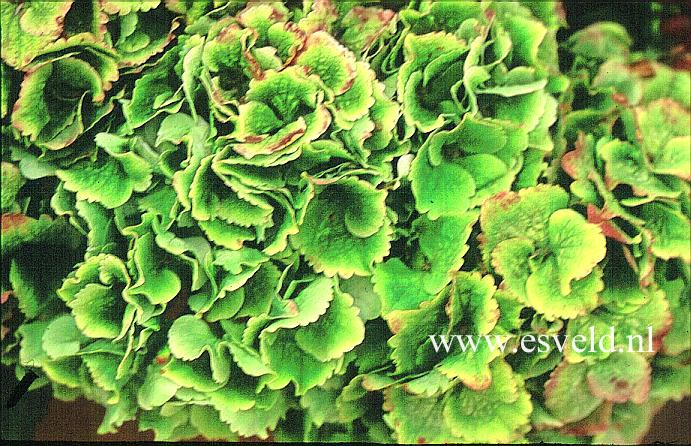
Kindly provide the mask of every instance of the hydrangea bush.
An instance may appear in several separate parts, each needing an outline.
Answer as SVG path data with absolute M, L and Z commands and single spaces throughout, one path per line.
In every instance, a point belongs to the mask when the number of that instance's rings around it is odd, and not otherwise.
M 130 419 L 160 440 L 270 438 L 278 440 L 403 442 L 629 442 L 641 440 L 654 413 L 667 401 L 688 396 L 691 385 L 689 322 L 689 152 L 689 75 L 631 52 L 627 32 L 615 23 L 596 23 L 558 44 L 556 34 L 566 23 L 558 2 L 428 2 L 380 6 L 366 2 L 110 1 L 86 2 L 2 2 L 2 360 L 21 378 L 30 370 L 39 376 L 32 387 L 51 386 L 55 399 L 87 398 L 107 408 L 99 432 L 108 434 Z M 530 353 L 511 350 L 521 335 L 607 334 L 615 326 L 617 347 L 626 345 L 626 335 L 654 335 L 653 353 L 558 350 Z M 505 352 L 482 346 L 475 351 L 434 352 L 430 334 L 500 335 L 510 343 Z

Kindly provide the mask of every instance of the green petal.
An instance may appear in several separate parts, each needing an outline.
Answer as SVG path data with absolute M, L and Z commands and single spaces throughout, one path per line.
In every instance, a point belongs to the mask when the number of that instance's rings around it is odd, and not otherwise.
M 348 122 L 352 122 L 366 115 L 369 109 L 374 105 L 375 101 L 373 96 L 375 81 L 375 74 L 366 63 L 358 62 L 355 66 L 356 72 L 349 89 L 335 98 L 334 103 L 336 110 L 336 117 L 344 120 L 344 128 Z
M 583 279 L 572 282 L 569 293 L 562 293 L 560 281 L 559 268 L 554 260 L 548 260 L 537 268 L 526 281 L 526 287 L 527 303 L 540 313 L 549 321 L 559 318 L 569 319 L 586 314 L 598 305 L 598 294 L 604 287 L 601 270 L 595 269 Z
M 232 136 L 242 142 L 232 148 L 248 159 L 258 155 L 267 155 L 297 150 L 295 142 L 304 138 L 307 142 L 315 139 L 325 131 L 331 120 L 330 114 L 320 105 L 322 95 L 315 80 L 307 77 L 299 67 L 290 67 L 278 72 L 269 69 L 261 79 L 252 79 L 246 97 L 248 102 L 241 105 L 236 129 Z
M 291 237 L 292 242 L 306 258 L 317 272 L 322 272 L 330 276 L 337 274 L 342 277 L 347 278 L 353 275 L 369 275 L 373 264 L 382 260 L 389 250 L 390 224 L 385 215 L 384 201 L 386 197 L 386 192 L 355 178 L 348 179 L 326 186 L 309 202 L 301 225 L 297 234 Z
M 182 105 L 183 94 L 179 81 L 171 82 L 170 75 L 179 59 L 179 50 L 171 49 L 165 53 L 159 61 L 140 78 L 135 81 L 131 100 L 123 103 L 123 113 L 129 125 L 133 128 L 137 128 L 143 125 L 161 113 L 175 113 L 179 111 Z
M 444 419 L 449 426 L 452 433 L 461 437 L 467 442 L 512 442 L 522 437 L 530 428 L 529 418 L 532 411 L 530 395 L 525 389 L 522 378 L 518 375 L 513 373 L 509 365 L 500 360 L 493 363 L 492 368 L 492 385 L 483 391 L 475 391 L 459 386 L 445 398 L 443 411 Z
M 204 232 L 210 241 L 220 246 L 233 250 L 240 249 L 246 241 L 255 240 L 255 235 L 251 229 L 228 223 L 226 221 L 218 219 L 214 219 L 206 221 L 198 221 L 200 227 Z
M 557 186 L 539 185 L 535 188 L 521 189 L 518 193 L 512 192 L 499 194 L 484 203 L 481 210 L 480 221 L 484 236 L 483 247 L 484 255 L 489 255 L 497 244 L 501 241 L 516 237 L 525 237 L 538 242 L 543 242 L 547 236 L 546 223 L 553 212 L 567 207 L 569 195 Z
M 588 388 L 587 379 L 588 368 L 586 363 L 580 363 L 570 364 L 564 360 L 550 375 L 550 379 L 545 383 L 545 405 L 553 415 L 563 422 L 567 423 L 582 420 L 595 410 L 601 404 L 602 399 L 591 394 Z
M 192 207 L 192 216 L 199 221 L 206 221 L 212 219 L 220 219 L 228 223 L 245 227 L 260 225 L 267 223 L 272 211 L 271 206 L 256 195 L 245 194 L 243 197 L 228 188 L 212 169 L 213 155 L 203 159 L 195 175 L 190 187 L 190 195 Z
M 673 355 L 677 355 L 686 350 L 691 349 L 691 338 L 687 337 L 689 324 L 691 321 L 691 313 L 687 311 L 689 300 L 689 295 L 687 287 L 681 279 L 676 279 L 673 281 L 664 281 L 661 285 L 670 303 L 670 310 L 673 316 L 673 322 L 670 330 L 663 340 L 663 348 L 666 354 Z
M 254 29 L 262 40 L 266 38 L 268 29 L 275 23 L 287 21 L 288 10 L 284 5 L 278 2 L 261 4 L 250 4 L 244 9 L 237 14 L 237 21 L 245 27 Z M 263 43 L 261 39 L 257 44 L 261 45 Z
M 170 20 L 170 16 L 162 9 L 152 4 L 139 7 L 132 7 L 128 9 L 139 9 L 139 12 L 125 12 L 127 7 L 119 8 L 121 17 L 119 21 L 120 29 L 119 38 L 114 44 L 119 56 L 119 65 L 127 67 L 140 65 L 153 56 L 163 51 L 166 45 L 171 42 L 174 37 L 173 31 L 178 27 L 179 22 Z
M 224 421 L 229 423 L 233 431 L 245 437 L 255 436 L 261 439 L 266 439 L 269 435 L 269 431 L 274 431 L 279 421 L 284 418 L 289 407 L 289 400 L 280 392 L 272 392 L 266 397 L 259 396 L 255 407 L 245 411 L 241 410 L 228 413 Z
M 50 43 L 56 40 L 62 31 L 64 18 L 72 5 L 71 1 L 56 3 L 40 3 L 23 5 L 23 8 L 18 10 L 17 6 L 5 1 L 1 4 L 0 15 L 2 22 L 2 27 L 5 32 L 2 41 L 2 58 L 8 65 L 19 69 L 24 67 Z
M 425 280 L 426 276 L 423 271 L 415 271 L 408 268 L 399 258 L 392 258 L 377 266 L 373 275 L 374 289 L 376 293 L 380 296 L 382 304 L 382 311 L 384 315 L 395 310 L 412 310 L 417 308 L 423 302 L 432 299 L 433 294 L 425 292 Z
M 615 349 L 621 348 L 642 351 L 652 350 L 657 351 L 660 347 L 660 339 L 669 331 L 672 320 L 669 310 L 669 303 L 661 290 L 655 291 L 640 291 L 638 283 L 629 284 L 629 289 L 611 290 L 615 297 L 624 298 L 628 295 L 632 309 L 622 304 L 618 309 L 618 302 L 608 304 L 605 311 L 589 314 L 569 321 L 567 328 L 567 333 L 571 339 L 579 334 L 589 337 L 592 326 L 595 339 L 611 336 L 610 327 L 614 327 L 614 337 L 613 341 Z M 570 361 L 579 361 L 585 358 L 606 358 L 609 354 L 609 341 L 606 345 L 607 350 L 596 349 L 595 353 L 588 350 L 576 352 L 568 342 L 564 350 L 566 358 Z M 652 333 L 652 345 L 648 345 L 648 333 Z M 608 288 L 616 288 L 618 285 L 608 284 Z M 639 346 L 638 337 L 640 337 L 641 345 Z M 638 302 L 632 302 L 635 298 Z
M 80 349 L 81 342 L 83 338 L 75 322 L 74 318 L 70 315 L 62 315 L 55 319 L 47 326 L 42 339 L 42 345 L 43 349 L 51 359 L 56 359 L 75 355 Z
M 559 272 L 560 287 L 562 294 L 570 293 L 570 282 L 575 279 L 581 279 L 588 275 L 593 269 L 606 255 L 605 239 L 598 227 L 589 223 L 578 213 L 569 209 L 563 209 L 553 213 L 549 218 L 547 231 L 551 250 L 555 254 Z
M 87 200 L 91 202 L 98 202 L 109 208 L 114 208 L 122 205 L 130 198 L 133 192 L 141 192 L 147 189 L 151 183 L 151 169 L 146 161 L 134 153 L 114 151 L 112 147 L 103 147 L 108 156 L 101 155 L 96 162 L 81 161 L 67 170 L 59 170 L 55 173 L 64 183 L 65 189 L 77 193 L 77 200 Z
M 645 226 L 650 229 L 653 235 L 652 250 L 653 254 L 657 257 L 667 260 L 671 258 L 680 258 L 687 263 L 691 262 L 691 253 L 688 248 L 691 242 L 691 224 L 686 216 L 681 212 L 659 203 L 650 203 L 642 206 L 641 215 L 646 221 Z
M 589 389 L 592 394 L 607 401 L 618 403 L 629 401 L 639 404 L 647 400 L 650 388 L 651 372 L 649 364 L 643 356 L 633 352 L 614 352 L 607 359 L 598 362 L 588 369 L 587 380 Z
M 423 147 L 417 154 L 411 166 L 410 177 L 412 191 L 415 198 L 416 208 L 420 213 L 427 213 L 429 218 L 434 220 L 442 216 L 458 215 L 466 211 L 470 204 L 470 199 L 475 193 L 476 189 L 474 179 L 460 164 L 443 160 L 436 166 L 431 165 L 428 160 L 428 151 Z
M 383 417 L 388 426 L 393 429 L 395 439 L 400 443 L 405 444 L 438 443 L 458 443 L 461 439 L 453 434 L 447 423 L 442 422 L 444 406 L 439 397 L 428 397 L 410 394 L 406 392 L 404 387 L 398 386 L 385 390 L 384 395 L 384 408 L 387 412 Z
M 18 211 L 17 204 L 15 201 L 20 189 L 24 184 L 25 180 L 21 174 L 19 169 L 13 164 L 9 163 L 3 161 L 1 173 L 2 188 L 0 201 L 3 214 L 14 209 Z
M 363 54 L 376 44 L 378 40 L 395 33 L 396 15 L 392 10 L 371 7 L 355 6 L 347 12 L 341 21 L 341 25 L 345 31 L 340 39 L 350 50 L 357 54 Z
M 610 189 L 621 183 L 629 185 L 633 188 L 634 194 L 638 196 L 663 197 L 673 198 L 679 195 L 678 191 L 673 190 L 659 178 L 650 171 L 641 149 L 628 142 L 623 142 L 616 139 L 599 147 L 598 153 L 605 163 L 606 180 Z
M 333 283 L 331 279 L 326 278 L 322 276 L 314 280 L 293 299 L 286 302 L 286 306 L 293 309 L 287 317 L 279 319 L 268 326 L 265 330 L 267 332 L 274 332 L 283 329 L 289 329 L 306 326 L 315 322 L 323 315 L 325 314 L 334 297 Z
M 598 22 L 583 29 L 572 35 L 569 39 L 567 43 L 573 53 L 589 58 L 595 58 L 603 60 L 618 56 L 628 56 L 629 47 L 632 41 L 626 30 L 622 25 L 612 22 Z
M 168 333 L 168 340 L 171 351 L 177 358 L 189 361 L 200 357 L 202 353 L 212 346 L 217 342 L 217 338 L 214 336 L 206 322 L 191 315 L 184 315 L 174 321 Z
M 322 362 L 304 351 L 297 345 L 293 333 L 288 330 L 279 330 L 274 332 L 264 331 L 260 336 L 260 350 L 263 361 L 276 372 L 276 376 L 267 384 L 272 388 L 283 388 L 291 382 L 295 384 L 295 395 L 301 395 L 311 388 L 324 384 L 328 378 L 332 376 L 337 365 L 335 361 Z
M 132 248 L 132 258 L 138 273 L 138 279 L 129 290 L 129 294 L 142 294 L 146 296 L 153 305 L 164 304 L 170 301 L 180 292 L 181 286 L 181 281 L 177 274 L 172 270 L 164 266 L 168 261 L 163 251 L 155 244 L 153 234 L 147 233 L 137 239 Z
M 162 375 L 160 366 L 152 364 L 148 366 L 145 378 L 137 393 L 137 399 L 139 406 L 146 410 L 161 406 L 172 398 L 179 387 L 167 378 Z
M 327 33 L 322 31 L 318 31 L 308 35 L 303 51 L 296 58 L 295 63 L 306 68 L 307 73 L 317 75 L 328 89 L 336 95 L 344 94 L 353 84 L 356 74 L 355 56 Z
M 338 358 L 358 345 L 363 341 L 365 332 L 364 324 L 358 316 L 359 310 L 353 306 L 353 300 L 351 296 L 340 292 L 336 292 L 334 298 L 325 314 L 320 317 L 318 321 L 298 329 L 295 335 L 295 339 L 299 347 L 319 360 L 324 361 Z

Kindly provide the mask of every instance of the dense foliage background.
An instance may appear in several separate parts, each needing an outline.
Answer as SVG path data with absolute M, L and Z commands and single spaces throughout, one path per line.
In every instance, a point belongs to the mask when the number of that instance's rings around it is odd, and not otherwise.
M 160 440 L 264 438 L 279 440 L 406 442 L 636 442 L 645 434 L 652 415 L 667 401 L 688 397 L 690 385 L 689 228 L 690 135 L 688 54 L 673 23 L 686 6 L 639 2 L 624 14 L 599 2 L 570 17 L 557 2 L 345 2 L 127 1 L 98 0 L 82 2 L 2 2 L 2 361 L 20 380 L 29 370 L 40 377 L 31 386 L 64 401 L 84 397 L 107 408 L 99 432 L 108 434 L 132 419 Z M 599 337 L 615 326 L 617 347 L 627 345 L 626 336 L 654 334 L 654 352 L 512 352 L 520 335 L 587 335 L 591 326 Z M 429 334 L 499 335 L 510 341 L 505 353 L 482 347 L 475 352 L 434 353 Z

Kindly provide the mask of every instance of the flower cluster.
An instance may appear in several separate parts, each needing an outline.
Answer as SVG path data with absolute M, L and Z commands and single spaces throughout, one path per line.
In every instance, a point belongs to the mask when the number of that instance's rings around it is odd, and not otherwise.
M 40 376 L 33 387 L 51 385 L 54 397 L 69 400 L 82 396 L 107 408 L 99 433 L 113 432 L 130 419 L 160 440 L 270 438 L 289 441 L 468 442 L 558 441 L 630 442 L 641 438 L 652 415 L 666 401 L 688 395 L 689 321 L 689 75 L 630 53 L 630 38 L 616 23 L 599 23 L 573 34 L 560 48 L 556 37 L 565 20 L 558 2 L 413 1 L 409 6 L 323 0 L 288 2 L 90 0 L 86 2 L 1 2 L 2 32 L 2 359 L 20 378 L 30 370 Z M 616 347 L 653 327 L 654 353 L 551 350 L 545 354 L 486 348 L 446 354 L 433 350 L 429 336 L 455 333 L 516 339 L 529 334 L 584 334 L 592 326 L 602 335 L 616 326 Z

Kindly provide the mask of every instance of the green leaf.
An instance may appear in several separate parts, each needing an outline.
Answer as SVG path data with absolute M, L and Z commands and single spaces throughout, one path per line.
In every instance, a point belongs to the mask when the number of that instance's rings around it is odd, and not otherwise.
M 36 317 L 39 313 L 42 307 L 45 305 L 44 298 L 41 294 L 41 290 L 37 288 L 32 281 L 26 268 L 21 266 L 16 261 L 12 261 L 10 265 L 8 278 L 13 290 L 13 294 L 17 299 L 20 311 L 29 319 Z
M 2 213 L 2 236 L 0 240 L 2 244 L 2 251 L 3 255 L 8 255 L 24 244 L 41 241 L 49 234 L 53 221 L 48 215 L 42 215 L 37 219 L 29 217 L 23 214 L 15 213 Z

